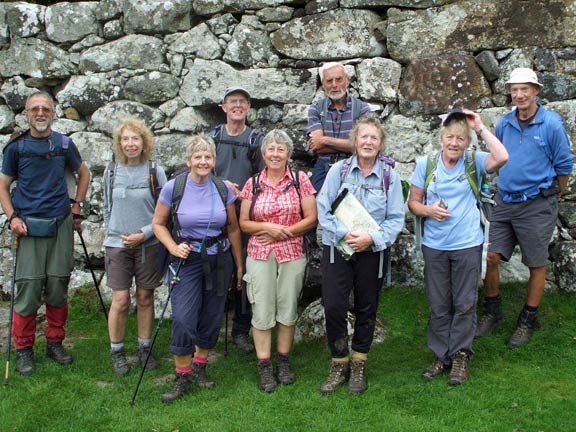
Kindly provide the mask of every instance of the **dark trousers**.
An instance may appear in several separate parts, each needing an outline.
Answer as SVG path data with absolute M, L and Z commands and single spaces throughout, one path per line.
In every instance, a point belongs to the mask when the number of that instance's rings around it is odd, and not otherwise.
M 348 339 L 347 314 L 349 307 L 350 292 L 354 292 L 354 307 L 352 311 L 355 315 L 354 332 L 352 340 L 352 350 L 361 353 L 368 353 L 373 340 L 377 307 L 383 279 L 378 277 L 380 261 L 380 253 L 369 251 L 355 254 L 349 261 L 344 260 L 338 251 L 334 250 L 334 263 L 330 263 L 330 246 L 324 246 L 322 261 L 322 296 L 326 319 L 326 332 L 330 351 L 333 358 L 343 358 L 349 356 Z M 388 251 L 384 252 L 384 262 L 386 262 Z
M 206 287 L 202 259 L 198 253 L 191 253 L 185 265 L 181 267 L 179 275 L 180 281 L 173 289 L 171 298 L 172 312 L 172 341 L 170 349 L 171 353 L 177 355 L 192 355 L 195 351 L 195 344 L 204 349 L 211 349 L 216 345 L 223 316 L 228 283 L 231 277 L 232 265 L 232 257 L 229 250 L 224 255 L 224 280 L 227 287 L 219 287 L 217 283 L 216 256 L 208 256 L 211 268 L 212 288 L 208 291 Z
M 247 297 L 247 293 L 245 283 L 242 284 L 242 289 L 240 290 L 236 289 L 237 283 L 236 270 L 236 266 L 234 263 L 234 267 L 232 279 L 232 294 L 234 305 L 234 312 L 231 335 L 233 337 L 244 334 L 248 335 L 250 330 L 252 315 L 251 307 Z

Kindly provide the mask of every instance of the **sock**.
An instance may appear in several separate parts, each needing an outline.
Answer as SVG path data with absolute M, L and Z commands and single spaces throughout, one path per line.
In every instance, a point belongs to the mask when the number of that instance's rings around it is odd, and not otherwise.
M 193 358 L 193 363 L 202 364 L 206 364 L 207 362 L 207 358 L 197 357 L 195 354 Z
M 271 359 L 269 358 L 261 358 L 263 359 L 258 359 L 258 364 L 269 363 L 270 363 Z
M 278 352 L 277 355 L 277 359 L 280 360 L 288 361 L 289 359 L 289 354 L 286 354 Z
M 111 350 L 112 351 L 119 351 L 124 349 L 124 343 L 123 341 L 117 342 L 112 342 L 112 340 L 110 344 Z
M 342 358 L 332 358 L 333 363 L 334 362 L 345 363 L 349 362 L 349 357 L 344 357 Z
M 151 339 L 147 339 L 138 337 L 138 346 L 141 347 L 150 347 L 151 343 Z
M 189 367 L 176 367 L 175 370 L 177 374 L 182 374 L 189 375 L 193 372 L 192 371 L 191 367 L 187 366 Z
M 486 296 L 484 297 L 485 301 L 487 304 L 492 303 L 497 303 L 501 301 L 501 299 L 500 295 L 499 295 L 492 297 Z
M 359 360 L 366 361 L 367 359 L 367 353 L 365 353 L 353 352 L 351 357 L 352 357 L 353 360 Z
M 525 310 L 529 312 L 537 312 L 538 310 L 538 306 L 530 306 L 526 304 L 525 303 L 524 308 Z

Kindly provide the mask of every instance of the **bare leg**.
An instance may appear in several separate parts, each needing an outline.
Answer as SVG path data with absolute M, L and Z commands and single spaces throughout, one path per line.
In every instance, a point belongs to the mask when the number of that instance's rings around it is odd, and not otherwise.
M 277 334 L 277 352 L 287 355 L 290 353 L 292 346 L 294 338 L 295 330 L 295 326 L 286 326 L 282 324 L 278 323 L 277 326 L 278 329 Z
M 500 284 L 499 269 L 500 256 L 498 253 L 490 252 L 488 253 L 487 262 L 486 275 L 484 281 L 484 292 L 487 297 L 495 297 L 499 295 L 499 282 Z
M 253 328 L 253 337 L 256 351 L 257 359 L 269 359 L 271 356 L 271 329 L 265 330 L 260 330 Z
M 152 330 L 154 318 L 154 290 L 137 288 L 136 290 L 137 312 L 138 336 L 143 339 L 150 339 L 152 334 Z
M 534 307 L 538 307 L 539 305 L 544 291 L 546 278 L 546 266 L 542 267 L 530 268 L 530 273 L 528 289 L 527 294 L 526 305 Z
M 130 290 L 116 290 L 112 292 L 112 302 L 109 313 L 108 322 L 109 334 L 111 342 L 121 342 L 125 339 L 126 324 L 130 303 Z

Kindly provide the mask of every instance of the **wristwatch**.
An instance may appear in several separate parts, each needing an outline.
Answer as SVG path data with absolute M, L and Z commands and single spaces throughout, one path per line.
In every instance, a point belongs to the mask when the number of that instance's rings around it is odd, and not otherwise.
M 70 198 L 70 200 L 71 206 L 77 203 L 82 211 L 84 207 L 84 201 L 78 201 L 72 198 Z

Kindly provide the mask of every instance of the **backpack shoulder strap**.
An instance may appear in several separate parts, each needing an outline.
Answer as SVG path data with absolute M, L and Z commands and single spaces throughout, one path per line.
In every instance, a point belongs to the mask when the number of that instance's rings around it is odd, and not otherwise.
M 155 202 L 157 201 L 160 193 L 161 187 L 160 188 L 157 172 L 157 165 L 155 161 L 149 160 L 148 163 L 148 172 L 150 192 L 153 197 Z
M 340 170 L 340 182 L 342 183 L 347 176 L 350 170 L 353 156 L 343 159 L 342 164 Z
M 426 165 L 425 180 L 424 189 L 425 193 L 435 174 L 441 152 L 439 150 L 434 157 L 427 156 Z
M 385 155 L 380 156 L 380 160 L 382 163 L 382 173 L 383 191 L 387 194 L 389 190 L 391 178 L 391 169 L 395 167 L 395 163 L 396 163 L 394 159 Z
M 212 175 L 210 177 L 214 183 L 221 199 L 225 208 L 227 207 L 228 193 L 228 189 L 226 185 L 223 180 L 216 176 Z
M 478 183 L 478 177 L 476 163 L 476 151 L 467 150 L 465 154 L 465 170 L 466 176 L 471 188 L 474 195 L 478 198 L 480 189 Z
M 250 178 L 250 180 L 252 183 L 252 197 L 251 204 L 249 210 L 249 218 L 250 220 L 254 220 L 254 207 L 257 199 L 262 190 L 261 186 L 260 185 L 260 172 L 257 173 Z
M 175 239 L 182 239 L 181 228 L 177 215 L 177 212 L 181 203 L 186 185 L 187 179 L 187 174 L 181 174 L 176 176 L 174 180 L 174 187 L 172 192 L 171 203 L 170 209 L 171 207 L 172 230 L 172 234 Z
M 321 125 L 323 130 L 325 129 L 325 124 L 327 116 L 329 103 L 329 99 L 326 97 L 324 98 L 319 100 L 318 103 L 318 111 L 320 118 Z
M 115 160 L 112 160 L 107 163 L 105 170 L 107 175 L 107 184 L 104 192 L 107 199 L 107 205 L 109 213 L 112 207 L 112 194 L 117 164 Z
M 360 114 L 362 110 L 362 101 L 358 98 L 351 96 L 352 105 L 351 109 L 352 119 L 354 123 L 360 116 Z

